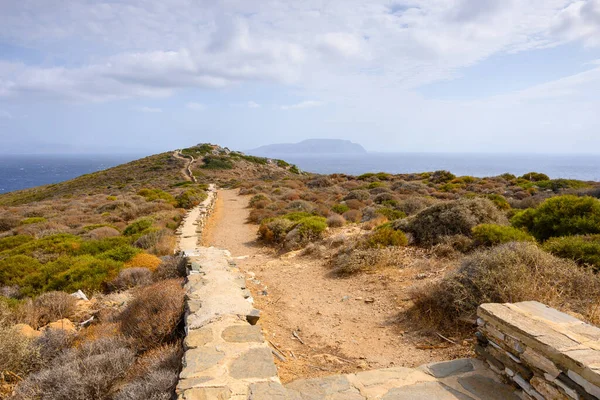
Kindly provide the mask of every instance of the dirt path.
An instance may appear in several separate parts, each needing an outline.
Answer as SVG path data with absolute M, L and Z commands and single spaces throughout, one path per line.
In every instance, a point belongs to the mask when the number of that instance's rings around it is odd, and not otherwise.
M 399 319 L 400 312 L 409 302 L 408 290 L 419 272 L 410 268 L 388 270 L 341 279 L 331 276 L 324 260 L 291 254 L 280 256 L 270 249 L 264 248 L 255 242 L 257 226 L 246 223 L 248 198 L 239 196 L 235 191 L 225 190 L 219 192 L 215 211 L 203 233 L 203 244 L 229 249 L 238 260 L 238 266 L 249 275 L 248 285 L 253 294 L 256 307 L 263 311 L 260 323 L 268 339 L 285 355 L 286 361 L 277 360 L 281 381 L 286 382 L 300 378 L 311 377 L 393 366 L 414 367 L 428 362 L 446 360 L 468 355 L 468 346 L 453 345 L 441 339 L 431 332 L 424 332 L 406 320 Z M 294 336 L 294 332 L 303 342 Z
M 186 164 L 184 168 L 182 168 L 181 173 L 184 178 L 188 181 L 191 181 L 196 182 L 196 179 L 192 172 L 191 167 L 195 160 L 193 156 L 189 156 L 189 158 L 183 155 L 180 150 L 175 150 L 173 153 L 173 157 L 177 158 L 178 159 L 185 160 Z

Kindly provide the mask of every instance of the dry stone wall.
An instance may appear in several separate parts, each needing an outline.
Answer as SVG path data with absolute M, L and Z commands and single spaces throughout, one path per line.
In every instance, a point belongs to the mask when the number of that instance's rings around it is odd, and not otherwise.
M 538 302 L 530 301 L 511 304 L 482 304 L 478 310 L 478 344 L 475 351 L 487 361 L 491 369 L 521 390 L 523 398 L 543 400 L 596 399 L 600 398 L 600 329 L 571 316 L 558 311 Z

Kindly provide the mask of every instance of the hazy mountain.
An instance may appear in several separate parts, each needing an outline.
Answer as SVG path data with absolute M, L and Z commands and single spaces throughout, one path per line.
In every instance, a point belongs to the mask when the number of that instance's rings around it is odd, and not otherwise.
M 368 152 L 359 144 L 347 140 L 335 139 L 309 139 L 296 143 L 272 144 L 259 147 L 248 151 L 249 154 L 264 156 L 292 154 L 363 154 Z

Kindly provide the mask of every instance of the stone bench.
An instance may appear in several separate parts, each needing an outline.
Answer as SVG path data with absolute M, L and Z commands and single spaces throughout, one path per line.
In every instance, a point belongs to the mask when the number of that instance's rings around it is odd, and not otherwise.
M 600 329 L 571 316 L 534 301 L 528 301 L 511 304 L 482 304 L 478 310 L 478 344 L 475 351 L 489 363 L 490 368 L 521 389 L 525 398 L 544 399 L 600 399 Z

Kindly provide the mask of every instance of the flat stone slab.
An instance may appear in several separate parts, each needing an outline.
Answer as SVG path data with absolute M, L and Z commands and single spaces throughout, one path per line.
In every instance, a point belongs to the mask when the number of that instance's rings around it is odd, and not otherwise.
M 450 376 L 467 372 L 473 371 L 474 369 L 473 363 L 471 359 L 458 359 L 449 361 L 428 364 L 420 368 L 424 372 L 429 374 L 436 378 L 444 378 Z
M 457 391 L 439 382 L 426 382 L 392 389 L 380 399 L 382 400 L 474 400 L 473 398 Z
M 190 330 L 187 334 L 184 341 L 184 345 L 186 349 L 191 349 L 204 346 L 214 340 L 214 336 L 211 327 L 205 327 L 203 328 Z
M 181 395 L 179 397 L 180 400 L 226 400 L 231 399 L 232 394 L 230 389 L 226 387 L 221 388 L 196 388 L 187 390 Z
M 235 326 L 230 326 L 224 329 L 221 335 L 222 338 L 227 342 L 245 343 L 248 342 L 263 342 L 264 340 L 261 330 L 259 326 L 245 325 L 233 325 Z
M 232 362 L 229 369 L 230 376 L 235 379 L 262 378 L 277 377 L 277 369 L 274 363 L 273 357 L 270 349 L 265 347 L 266 348 L 257 348 L 249 350 Z
M 180 379 L 192 378 L 201 375 L 203 371 L 216 365 L 223 359 L 225 355 L 223 352 L 219 351 L 212 347 L 202 347 L 186 351 L 184 358 L 184 367 L 180 375 Z
M 474 395 L 474 397 L 487 400 L 519 400 L 512 387 L 502 384 L 490 378 L 478 374 L 474 375 L 458 378 L 458 383 L 468 392 Z
M 251 384 L 249 388 L 250 390 L 250 399 L 255 400 L 301 400 L 300 394 L 294 393 L 289 393 L 280 383 L 276 382 L 259 382 L 261 383 Z

